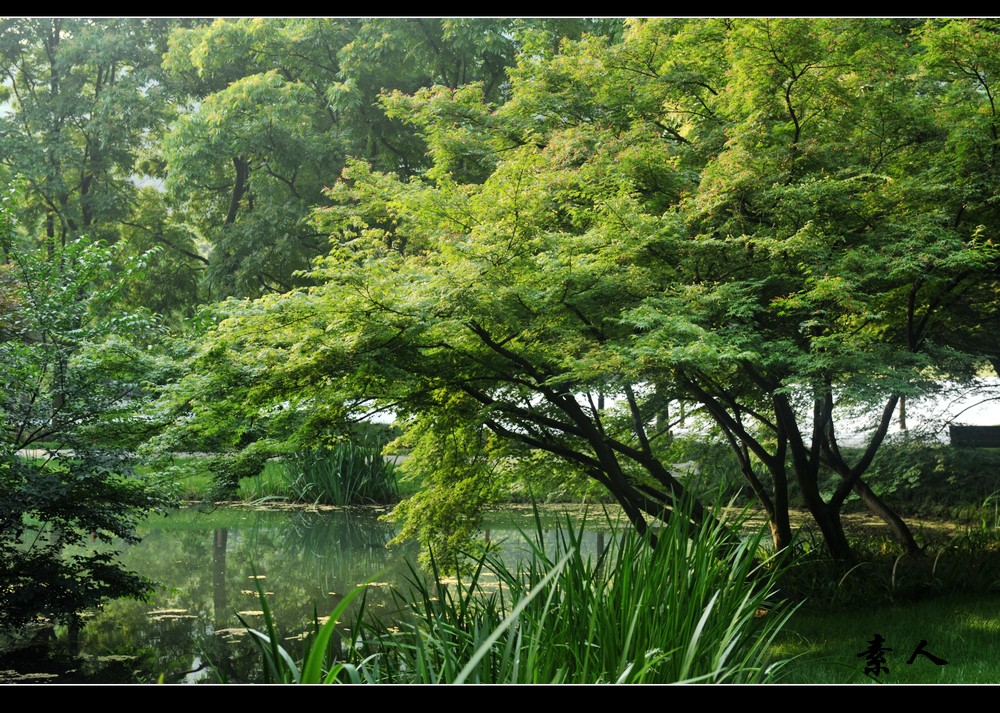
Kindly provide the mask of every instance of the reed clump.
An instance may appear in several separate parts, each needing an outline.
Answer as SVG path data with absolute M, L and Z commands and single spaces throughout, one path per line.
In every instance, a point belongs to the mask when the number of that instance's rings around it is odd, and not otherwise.
M 603 553 L 583 555 L 584 526 L 566 522 L 553 537 L 546 538 L 537 516 L 528 554 L 509 567 L 497 549 L 480 555 L 461 579 L 446 579 L 436 566 L 428 576 L 413 569 L 409 588 L 396 594 L 402 615 L 388 622 L 362 612 L 347 636 L 334 636 L 336 615 L 319 628 L 302 664 L 292 663 L 266 633 L 257 633 L 262 652 L 275 669 L 274 680 L 304 680 L 304 671 L 313 671 L 311 682 L 428 683 L 755 683 L 768 681 L 778 666 L 768 658 L 768 648 L 794 609 L 776 597 L 779 566 L 764 553 L 761 533 L 747 537 L 731 524 L 695 525 L 679 513 L 660 527 L 655 549 L 631 530 L 610 538 Z M 298 675 L 279 675 L 280 668 L 291 664 Z

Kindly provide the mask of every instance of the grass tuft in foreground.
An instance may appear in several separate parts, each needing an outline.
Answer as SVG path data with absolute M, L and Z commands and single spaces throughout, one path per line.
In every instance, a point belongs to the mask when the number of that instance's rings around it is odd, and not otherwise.
M 335 615 L 317 633 L 305 661 L 295 664 L 265 632 L 256 634 L 273 679 L 306 682 L 302 672 L 311 671 L 309 681 L 392 683 L 579 683 L 766 682 L 780 666 L 767 664 L 768 649 L 793 609 L 774 600 L 776 568 L 771 561 L 760 561 L 760 536 L 734 540 L 727 526 L 697 526 L 675 516 L 659 531 L 659 544 L 654 550 L 632 532 L 614 539 L 600 557 L 581 554 L 582 529 L 567 522 L 558 533 L 555 546 L 545 546 L 540 521 L 529 554 L 511 569 L 495 550 L 481 556 L 462 582 L 448 582 L 436 571 L 427 579 L 414 572 L 409 592 L 398 594 L 404 617 L 388 624 L 363 615 L 352 640 L 332 645 Z

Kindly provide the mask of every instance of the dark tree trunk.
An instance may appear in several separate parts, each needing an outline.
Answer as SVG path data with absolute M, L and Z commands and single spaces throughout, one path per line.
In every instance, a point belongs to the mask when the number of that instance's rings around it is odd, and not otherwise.
M 240 156 L 236 156 L 231 159 L 236 172 L 235 179 L 231 196 L 230 205 L 224 222 L 224 226 L 230 226 L 235 222 L 241 201 L 247 189 L 247 184 L 249 177 L 249 164 L 247 160 Z
M 792 534 L 787 506 L 784 509 L 775 511 L 769 518 L 769 523 L 773 546 L 775 552 L 780 552 L 791 546 L 792 542 Z
M 879 498 L 864 482 L 859 480 L 854 485 L 854 490 L 868 509 L 882 519 L 890 528 L 895 538 L 903 547 L 905 552 L 912 555 L 921 555 L 922 551 L 916 542 L 909 528 L 904 521 Z
M 854 553 L 850 545 L 843 527 L 840 509 L 821 502 L 809 507 L 810 511 L 823 536 L 825 546 L 829 555 L 836 560 L 849 561 L 854 560 Z

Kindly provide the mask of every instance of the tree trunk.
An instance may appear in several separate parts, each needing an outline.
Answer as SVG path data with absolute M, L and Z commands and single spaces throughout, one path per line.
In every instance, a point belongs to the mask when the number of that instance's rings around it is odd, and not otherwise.
M 822 534 L 827 552 L 835 560 L 850 561 L 854 559 L 854 553 L 848 541 L 843 527 L 840 504 L 830 504 L 823 499 L 818 487 L 818 469 L 806 464 L 805 472 L 799 471 L 796 474 L 805 504 Z
M 863 481 L 859 480 L 854 485 L 854 490 L 868 509 L 882 519 L 890 528 L 895 538 L 903 547 L 906 554 L 923 555 L 922 551 L 914 539 L 912 534 L 905 522 L 878 497 Z
M 810 511 L 823 536 L 826 549 L 829 555 L 836 560 L 849 561 L 854 560 L 854 553 L 850 545 L 843 527 L 840 509 L 821 502 L 809 507 Z
M 249 174 L 249 164 L 247 160 L 241 156 L 233 156 L 232 161 L 236 174 L 232 192 L 230 198 L 230 205 L 223 225 L 227 227 L 235 222 L 241 201 L 246 191 Z
M 787 506 L 785 508 L 776 510 L 769 518 L 769 523 L 774 550 L 777 553 L 791 546 L 792 542 L 792 534 Z

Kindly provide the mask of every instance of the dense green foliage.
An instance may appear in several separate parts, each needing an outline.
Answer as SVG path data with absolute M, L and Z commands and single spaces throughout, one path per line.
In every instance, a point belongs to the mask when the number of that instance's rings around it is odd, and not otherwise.
M 197 254 L 194 234 L 173 216 L 156 184 L 156 145 L 178 107 L 163 81 L 161 63 L 169 32 L 179 22 L 164 19 L 10 18 L 0 21 L 0 67 L 5 79 L 0 95 L 9 108 L 0 119 L 0 164 L 4 181 L 22 180 L 25 191 L 16 205 L 8 207 L 18 217 L 19 231 L 33 245 L 45 239 L 64 245 L 84 236 L 126 246 L 121 254 L 134 258 L 156 247 L 165 248 L 148 259 L 149 280 L 140 291 L 130 284 L 121 296 L 132 305 L 142 305 L 164 313 L 189 313 L 201 296 L 197 282 L 201 256 Z
M 868 480 L 891 502 L 900 508 L 912 512 L 961 516 L 964 510 L 970 511 L 995 502 L 1000 492 L 1000 452 L 992 448 L 955 448 L 947 445 L 910 440 L 885 446 L 872 464 Z
M 0 121 L 0 153 L 7 178 L 22 176 L 27 188 L 16 210 L 25 230 L 66 243 L 85 233 L 112 243 L 121 235 L 139 190 L 130 177 L 151 133 L 165 124 L 166 102 L 158 85 L 159 67 L 169 25 L 165 20 L 54 18 L 9 18 L 0 22 L 0 64 L 4 73 L 3 98 L 10 105 Z
M 119 566 L 114 548 L 106 546 L 118 539 L 136 541 L 135 527 L 162 499 L 152 484 L 134 475 L 130 456 L 122 449 L 133 448 L 142 436 L 143 424 L 135 420 L 144 385 L 159 369 L 146 346 L 156 338 L 157 322 L 147 314 L 112 309 L 120 282 L 108 269 L 116 251 L 86 240 L 69 241 L 65 247 L 51 244 L 47 254 L 21 250 L 12 240 L 7 222 L 0 225 L 0 243 L 9 261 L 0 272 L 0 413 L 4 417 L 0 431 L 0 628 L 16 627 L 42 616 L 66 619 L 109 598 L 144 595 L 150 583 Z M 19 452 L 42 444 L 48 447 L 36 453 Z M 140 270 L 142 266 L 134 261 L 129 269 Z
M 818 18 L 468 19 L 321 18 L 182 20 L 15 18 L 0 21 L 1 179 L 23 185 L 0 268 L 0 336 L 4 351 L 5 494 L 13 499 L 5 543 L 20 542 L 25 512 L 54 517 L 45 504 L 82 472 L 119 493 L 98 527 L 64 517 L 61 529 L 127 535 L 134 506 L 120 453 L 148 438 L 142 450 L 168 460 L 177 451 L 209 451 L 219 495 L 230 493 L 276 456 L 324 452 L 378 414 L 393 414 L 405 431 L 396 444 L 411 454 L 401 470 L 424 487 L 395 510 L 404 530 L 451 555 L 474 530 L 477 514 L 517 483 L 612 497 L 649 541 L 677 502 L 700 488 L 676 463 L 711 458 L 737 472 L 767 516 L 776 550 L 795 545 L 788 511 L 795 498 L 808 509 L 829 554 L 843 561 L 854 556 L 840 517 L 850 497 L 884 520 L 906 552 L 918 553 L 920 543 L 886 499 L 926 476 L 926 468 L 878 457 L 900 404 L 1000 364 L 997 276 L 1000 121 L 995 104 L 1000 36 L 994 21 Z M 674 440 L 685 413 L 709 419 L 732 455 L 727 461 Z M 12 454 L 38 441 L 74 450 L 41 465 Z M 865 421 L 859 448 L 842 448 L 847 422 Z M 715 518 L 696 502 L 684 516 L 712 526 Z M 138 430 L 134 411 L 154 391 Z
M 956 32 L 977 43 L 992 30 L 965 23 L 870 20 L 665 20 L 629 21 L 620 43 L 591 35 L 553 47 L 530 33 L 511 71 L 507 101 L 493 103 L 480 84 L 385 95 L 386 114 L 417 128 L 429 146 L 430 168 L 414 175 L 350 160 L 313 221 L 335 244 L 307 275 L 312 287 L 222 306 L 205 346 L 253 376 L 253 386 L 231 394 L 235 403 L 318 405 L 332 418 L 359 418 L 372 409 L 392 409 L 408 427 L 402 440 L 418 454 L 406 464 L 429 485 L 399 511 L 433 531 L 450 531 L 495 496 L 497 471 L 538 456 L 594 480 L 612 494 L 641 533 L 687 489 L 669 468 L 671 413 L 684 403 L 698 405 L 721 430 L 749 487 L 769 516 L 775 548 L 793 542 L 788 510 L 793 493 L 807 506 L 833 556 L 852 557 L 839 514 L 852 494 L 887 523 L 908 552 L 919 549 L 910 530 L 863 477 L 883 442 L 900 397 L 934 392 L 942 375 L 965 380 L 993 356 L 980 324 L 995 291 L 993 168 L 982 147 L 996 141 L 988 103 L 990 69 L 954 74 Z M 860 414 L 870 421 L 865 445 L 853 454 L 840 447 L 840 419 Z
M 451 19 L 325 18 L 263 19 L 221 19 L 172 33 L 163 63 L 171 86 L 197 100 L 197 106 L 172 125 L 161 147 L 167 188 L 173 203 L 212 249 L 205 259 L 208 285 L 213 296 L 257 296 L 263 292 L 284 291 L 302 282 L 293 273 L 308 267 L 311 259 L 327 252 L 327 235 L 306 220 L 313 207 L 322 202 L 322 190 L 336 180 L 348 157 L 361 157 L 382 168 L 411 176 L 428 166 L 425 140 L 416 130 L 379 108 L 379 94 L 394 90 L 409 93 L 438 84 L 455 87 L 478 82 L 489 101 L 501 98 L 506 90 L 506 69 L 514 63 L 519 27 L 536 24 L 569 33 L 600 27 L 600 21 L 536 21 L 484 18 Z

